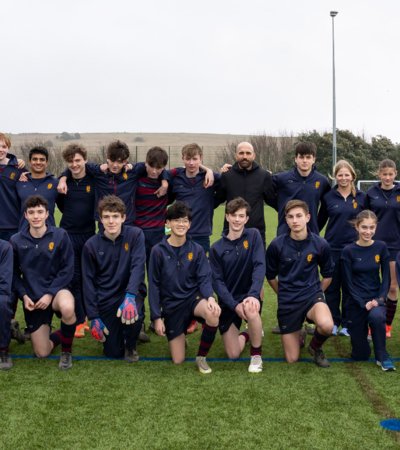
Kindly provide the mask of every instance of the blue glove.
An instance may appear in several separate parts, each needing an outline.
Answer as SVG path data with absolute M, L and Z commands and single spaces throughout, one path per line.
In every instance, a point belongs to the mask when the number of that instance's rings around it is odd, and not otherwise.
M 136 296 L 130 293 L 126 293 L 124 300 L 119 307 L 117 311 L 117 317 L 121 317 L 121 323 L 128 325 L 135 323 L 138 319 L 138 311 L 137 306 L 135 300 Z
M 106 338 L 106 337 L 109 333 L 108 329 L 100 318 L 96 318 L 91 321 L 91 333 L 94 339 L 95 339 L 101 342 L 105 342 Z

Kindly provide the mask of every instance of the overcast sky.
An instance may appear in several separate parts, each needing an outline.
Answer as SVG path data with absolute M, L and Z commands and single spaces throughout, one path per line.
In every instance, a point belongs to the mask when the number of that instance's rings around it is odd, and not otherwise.
M 337 111 L 337 127 L 370 136 L 382 134 L 400 143 L 399 101 L 400 97 L 400 0 L 394 0 L 235 0 L 205 0 L 198 2 L 187 0 L 2 0 L 0 34 L 1 60 L 1 101 L 0 130 L 7 132 L 110 132 L 114 131 L 159 132 L 252 133 L 266 131 L 269 135 L 312 130 L 325 131 L 332 128 L 332 31 L 330 10 L 340 11 L 335 20 Z

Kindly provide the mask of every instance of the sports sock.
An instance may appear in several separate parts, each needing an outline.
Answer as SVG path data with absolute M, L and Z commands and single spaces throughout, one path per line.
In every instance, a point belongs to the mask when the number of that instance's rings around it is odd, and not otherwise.
M 72 343 L 73 341 L 76 328 L 76 323 L 70 325 L 66 324 L 62 321 L 61 322 L 61 344 L 62 352 L 66 352 L 71 353 L 72 349 Z
M 50 334 L 49 338 L 53 343 L 53 349 L 60 345 L 61 341 L 61 330 L 59 329 L 60 330 L 56 330 Z
M 8 346 L 6 347 L 0 347 L 0 352 L 4 352 L 7 353 L 9 352 L 9 348 Z
M 239 336 L 243 336 L 245 339 L 245 345 L 249 340 L 249 335 L 247 331 L 241 331 L 243 332 L 239 333 Z
M 262 352 L 262 346 L 257 347 L 253 347 L 251 344 L 250 351 L 250 355 L 253 356 L 257 356 L 255 355 L 261 356 Z
M 320 349 L 329 336 L 326 336 L 321 334 L 315 329 L 313 337 L 310 343 L 310 346 L 315 350 L 316 350 Z
M 388 298 L 387 297 L 386 304 L 386 324 L 388 325 L 392 325 L 392 324 L 395 314 L 397 306 L 397 301 L 394 301 Z
M 211 326 L 207 324 L 206 323 L 202 331 L 199 348 L 198 351 L 197 356 L 207 356 L 208 353 L 214 341 L 218 327 L 219 326 Z

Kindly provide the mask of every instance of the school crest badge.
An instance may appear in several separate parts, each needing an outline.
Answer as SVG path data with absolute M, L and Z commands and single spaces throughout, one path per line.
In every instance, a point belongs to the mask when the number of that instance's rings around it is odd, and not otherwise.
M 52 183 L 48 183 L 47 188 L 49 190 L 51 190 L 53 186 L 53 184 Z
M 124 249 L 127 253 L 129 249 L 129 244 L 127 241 L 124 245 Z
M 194 260 L 193 259 L 193 253 L 191 252 L 189 252 L 187 256 L 187 259 L 190 261 Z
M 89 193 L 91 192 L 91 186 L 89 185 L 87 186 L 86 187 L 86 192 Z
M 248 250 L 249 246 L 249 244 L 248 240 L 244 240 L 243 242 L 243 246 L 245 250 Z
M 353 209 L 357 209 L 358 205 L 359 204 L 355 201 L 353 201 Z
M 307 257 L 307 262 L 309 262 L 310 263 L 313 259 L 313 255 L 312 254 L 308 254 Z
M 128 176 L 126 172 L 124 172 L 122 176 L 124 180 L 127 180 L 128 178 Z
M 316 181 L 315 184 L 315 188 L 318 189 L 319 189 L 320 185 L 320 181 Z
M 375 255 L 375 262 L 378 263 L 380 262 L 380 255 Z
M 49 251 L 53 251 L 54 250 L 54 246 L 55 246 L 54 242 L 50 241 L 52 242 L 49 242 L 48 247 Z
M 396 201 L 399 202 L 400 202 L 400 195 L 397 195 L 396 197 Z
M 14 180 L 16 176 L 16 172 L 11 172 L 10 175 L 10 179 L 13 180 Z

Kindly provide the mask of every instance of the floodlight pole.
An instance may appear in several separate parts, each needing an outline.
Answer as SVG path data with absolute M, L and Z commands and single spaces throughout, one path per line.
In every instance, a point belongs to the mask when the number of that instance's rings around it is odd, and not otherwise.
M 333 91 L 332 89 L 333 97 L 333 113 L 332 136 L 332 174 L 333 172 L 333 168 L 336 164 L 337 160 L 337 154 L 336 131 L 336 94 L 335 71 L 335 52 L 334 29 L 334 19 L 338 12 L 336 11 L 330 11 L 330 15 L 332 19 L 332 75 Z

